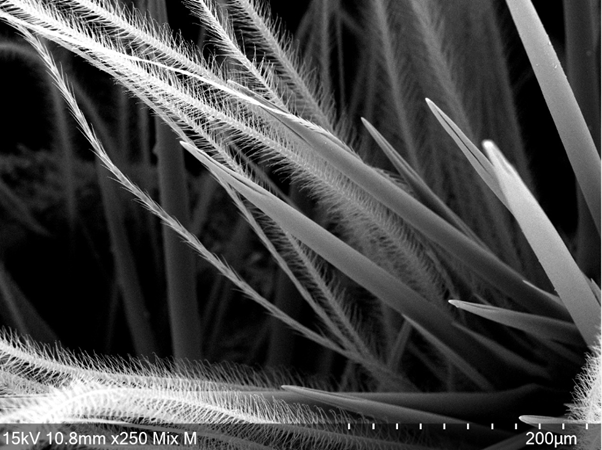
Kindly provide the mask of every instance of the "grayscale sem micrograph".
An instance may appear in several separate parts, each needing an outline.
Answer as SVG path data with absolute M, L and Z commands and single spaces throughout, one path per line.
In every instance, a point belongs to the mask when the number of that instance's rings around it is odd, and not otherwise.
M 599 450 L 601 413 L 600 320 L 600 0 L 0 0 L 0 435 L 0 446 L 39 449 L 86 448 L 316 449 L 467 449 L 516 450 L 529 447 Z

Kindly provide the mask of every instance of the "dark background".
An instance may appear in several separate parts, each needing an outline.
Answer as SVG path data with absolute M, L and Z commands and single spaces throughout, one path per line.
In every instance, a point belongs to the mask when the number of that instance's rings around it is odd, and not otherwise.
M 516 95 L 517 109 L 529 158 L 537 180 L 536 193 L 542 205 L 554 223 L 566 236 L 574 232 L 576 225 L 575 184 L 571 169 L 542 96 L 503 1 L 499 0 L 499 11 L 505 35 L 511 78 Z M 64 279 L 77 280 L 86 288 L 83 292 L 95 292 L 102 298 L 107 295 L 102 277 L 90 278 L 85 268 L 88 261 L 83 261 L 80 267 L 65 267 L 63 259 L 71 242 L 65 243 L 69 233 L 67 229 L 60 235 L 61 241 L 50 244 L 43 240 L 31 239 L 20 230 L 7 224 L 7 212 L 0 208 L 0 257 L 26 295 L 43 314 L 70 314 L 68 307 L 54 312 L 52 305 L 54 299 L 69 296 L 70 300 L 61 304 L 82 308 L 82 302 L 93 304 L 93 298 L 81 298 L 81 292 L 65 283 Z M 30 68 L 20 60 L 5 54 L 0 62 L 0 121 L 2 133 L 0 152 L 4 155 L 15 153 L 18 145 L 24 145 L 34 152 L 46 147 L 50 138 L 47 125 L 53 120 L 42 106 L 44 86 L 31 73 Z M 562 55 L 564 36 L 561 0 L 533 0 L 558 52 Z M 295 30 L 307 6 L 307 1 L 272 0 L 272 10 L 290 32 Z M 180 29 L 185 37 L 195 40 L 197 29 L 188 12 L 179 1 L 170 0 L 168 13 L 174 28 Z M 15 171 L 0 173 L 3 179 L 26 185 L 35 178 L 34 170 L 38 165 L 20 167 Z M 9 27 L 0 24 L 0 36 L 15 36 Z M 98 214 L 101 221 L 102 211 L 94 211 L 94 199 L 90 198 L 91 215 Z M 66 277 L 52 272 L 52 269 L 73 271 Z M 77 338 L 77 345 L 86 348 L 90 342 Z M 84 325 L 72 324 L 74 329 Z

